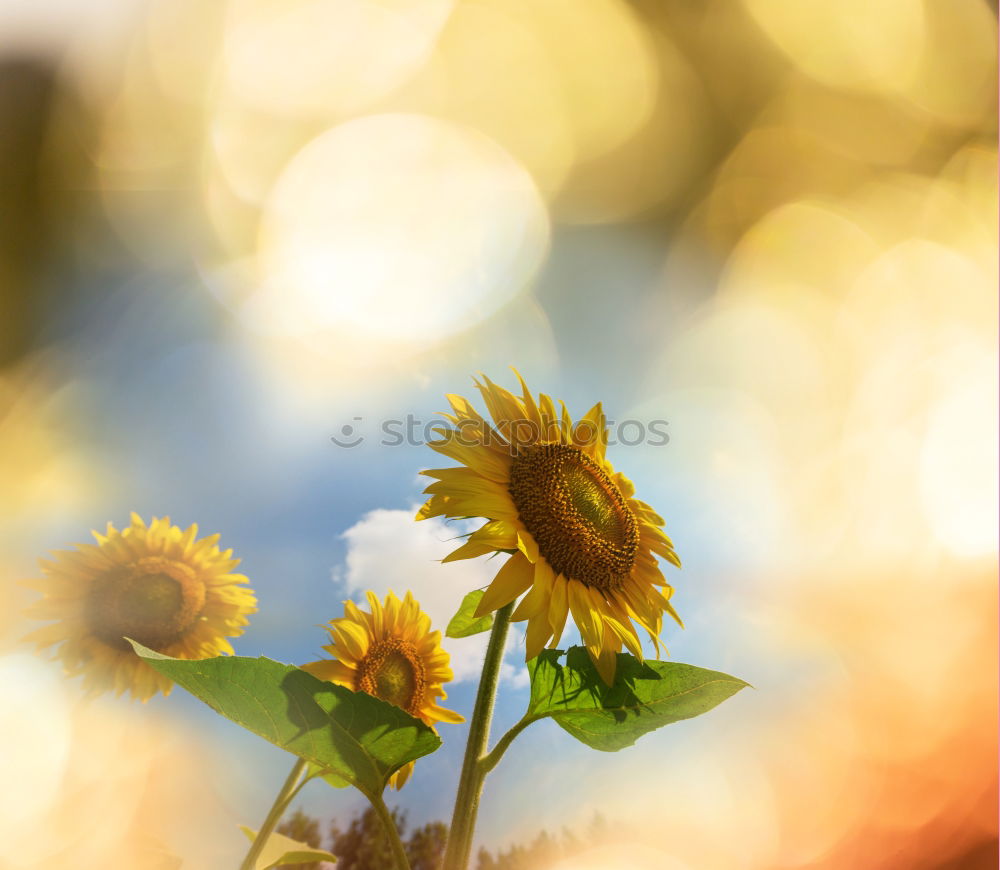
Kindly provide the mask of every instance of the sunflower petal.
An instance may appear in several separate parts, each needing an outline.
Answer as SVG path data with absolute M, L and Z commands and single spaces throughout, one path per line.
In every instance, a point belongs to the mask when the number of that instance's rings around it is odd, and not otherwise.
M 554 576 L 551 568 L 544 559 L 539 559 L 534 565 L 534 575 L 533 584 L 527 595 L 519 603 L 512 616 L 513 622 L 534 617 L 543 612 L 551 594 Z
M 559 442 L 560 430 L 559 417 L 556 411 L 551 397 L 545 394 L 540 394 L 539 399 L 539 411 L 541 420 L 542 432 L 541 440 L 544 442 Z
M 488 553 L 495 552 L 496 548 L 488 544 L 470 540 L 464 543 L 441 560 L 442 564 L 462 560 L 479 557 Z
M 595 459 L 602 459 L 605 453 L 607 437 L 606 423 L 601 403 L 596 403 L 573 428 L 572 439 L 573 443 Z
M 414 769 L 414 762 L 410 761 L 402 766 L 397 772 L 390 777 L 389 784 L 393 789 L 398 790 L 402 788 L 409 779 Z
M 491 381 L 485 374 L 481 374 L 486 386 L 480 385 L 480 391 L 488 405 L 492 416 L 497 425 L 503 428 L 503 424 L 519 421 L 525 419 L 526 412 L 522 404 L 512 393 Z
M 533 566 L 520 552 L 509 558 L 499 571 L 490 585 L 486 590 L 474 614 L 477 618 L 499 609 L 514 600 L 531 586 L 534 576 Z
M 453 430 L 437 429 L 435 433 L 442 437 L 427 443 L 432 449 L 462 464 L 494 482 L 505 483 L 509 478 L 510 456 L 509 452 L 468 443 L 467 439 L 463 439 L 460 433 Z
M 303 665 L 300 668 L 320 679 L 338 684 L 354 690 L 354 670 L 340 661 L 325 659 Z
M 629 651 L 633 655 L 641 662 L 644 658 L 640 642 L 637 634 L 631 624 L 626 621 L 622 621 L 615 617 L 605 615 L 604 620 L 606 634 L 609 629 Z
M 465 722 L 465 717 L 454 711 L 432 704 L 427 708 L 430 715 L 434 720 L 451 724 L 459 724 Z
M 526 645 L 525 660 L 529 661 L 538 655 L 552 636 L 552 630 L 545 615 L 538 612 L 528 623 L 526 633 Z
M 600 648 L 603 638 L 603 621 L 599 612 L 594 605 L 586 587 L 577 580 L 568 580 L 568 596 L 569 606 L 580 632 L 585 645 L 590 649 L 596 650 Z
M 685 628 L 683 621 L 678 613 L 677 613 L 669 599 L 671 595 L 667 594 L 663 594 L 664 602 L 664 610 L 673 618 L 680 628 Z
M 555 577 L 549 602 L 548 618 L 552 632 L 552 645 L 558 644 L 563 632 L 569 609 L 567 582 L 565 578 L 560 575 Z
M 484 544 L 488 544 L 495 550 L 518 549 L 518 536 L 515 528 L 510 522 L 499 520 L 489 521 L 470 536 L 469 540 Z
M 588 647 L 588 651 L 595 666 L 606 685 L 610 686 L 614 684 L 617 660 L 617 649 L 613 646 L 603 645 L 596 651 Z
M 538 545 L 533 536 L 528 531 L 521 529 L 517 529 L 517 548 L 532 562 L 534 563 L 540 560 Z
M 565 403 L 560 401 L 561 411 L 560 425 L 561 431 L 561 441 L 566 444 L 571 444 L 573 439 L 573 426 L 571 418 Z
M 415 516 L 416 521 L 423 520 L 439 516 L 446 515 L 447 511 L 448 500 L 444 496 L 436 495 L 422 505 Z
M 517 378 L 522 389 L 522 393 L 521 402 L 527 414 L 527 419 L 536 427 L 536 439 L 540 435 L 541 421 L 539 410 L 529 389 L 524 379 L 520 373 L 516 368 L 512 367 L 512 370 Z

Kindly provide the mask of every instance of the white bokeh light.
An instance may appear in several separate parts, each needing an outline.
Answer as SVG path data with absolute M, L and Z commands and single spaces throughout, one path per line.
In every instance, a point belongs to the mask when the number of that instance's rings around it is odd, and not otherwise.
M 452 0 L 258 0 L 236 0 L 230 4 L 223 55 L 223 85 L 249 106 L 281 116 L 329 116 L 331 112 L 351 113 L 392 91 L 424 64 L 453 8 Z
M 288 164 L 274 186 L 261 221 L 258 257 L 260 291 L 248 303 L 251 322 L 267 331 L 303 336 L 338 328 L 359 339 L 428 343 L 472 325 L 510 301 L 525 287 L 543 259 L 548 239 L 548 215 L 529 174 L 492 140 L 467 127 L 421 115 L 389 114 L 354 120 L 331 129 L 308 144 Z
M 0 734 L 8 747 L 17 747 L 17 751 L 5 752 L 0 767 L 0 774 L 9 785 L 0 798 L 0 833 L 9 845 L 24 845 L 21 839 L 25 833 L 42 835 L 32 827 L 57 798 L 63 782 L 72 735 L 68 704 L 62 692 L 61 678 L 57 671 L 27 653 L 15 653 L 0 658 L 0 685 L 3 689 L 0 699 Z M 31 709 L 31 717 L 23 714 Z
M 997 361 L 995 355 L 984 352 L 979 361 L 959 378 L 953 390 L 931 409 L 929 424 L 920 455 L 920 486 L 924 512 L 937 539 L 956 555 L 969 557 L 988 555 L 996 552 L 998 523 L 997 484 Z

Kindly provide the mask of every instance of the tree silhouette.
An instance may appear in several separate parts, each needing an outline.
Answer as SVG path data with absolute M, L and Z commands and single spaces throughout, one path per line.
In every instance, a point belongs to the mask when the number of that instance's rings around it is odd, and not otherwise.
M 351 820 L 346 830 L 342 831 L 334 820 L 330 827 L 331 852 L 338 857 L 337 870 L 380 870 L 394 866 L 394 860 L 390 845 L 381 821 L 370 806 L 361 815 Z M 396 809 L 392 809 L 391 814 L 401 838 L 405 841 L 406 820 L 404 814 Z
M 406 843 L 406 851 L 412 870 L 439 870 L 444 854 L 448 831 L 448 826 L 441 822 L 431 822 L 415 830 Z
M 582 837 L 564 828 L 558 836 L 542 830 L 528 845 L 515 844 L 493 853 L 484 848 L 478 851 L 476 870 L 544 870 L 557 861 L 569 858 L 605 839 L 611 828 L 600 814 L 595 814 Z M 338 857 L 337 870 L 381 870 L 393 866 L 392 852 L 380 820 L 373 809 L 369 808 L 349 821 L 346 829 L 341 829 L 335 820 L 329 826 L 329 850 Z M 415 829 L 407 836 L 406 814 L 395 808 L 391 814 L 402 839 L 412 870 L 439 870 L 447 838 L 448 827 L 440 822 L 431 822 Z M 319 821 L 297 809 L 279 829 L 281 833 L 314 846 L 322 846 Z M 319 863 L 296 865 L 300 869 L 317 870 Z

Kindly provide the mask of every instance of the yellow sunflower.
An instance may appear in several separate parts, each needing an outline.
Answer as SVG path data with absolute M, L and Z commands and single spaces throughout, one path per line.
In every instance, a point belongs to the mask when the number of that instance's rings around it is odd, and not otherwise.
M 331 643 L 323 647 L 333 657 L 305 665 L 301 668 L 321 679 L 330 681 L 355 691 L 364 691 L 399 707 L 433 728 L 437 722 L 459 723 L 465 720 L 461 715 L 438 706 L 437 701 L 447 697 L 442 685 L 452 679 L 448 653 L 440 647 L 440 631 L 430 631 L 431 621 L 408 591 L 402 602 L 390 590 L 383 605 L 373 591 L 366 594 L 371 613 L 360 610 L 352 601 L 344 601 L 345 617 L 330 620 L 328 627 Z M 410 762 L 392 776 L 390 783 L 395 789 L 400 789 L 412 773 L 414 762 Z
M 144 702 L 159 691 L 168 694 L 173 684 L 138 657 L 123 638 L 128 636 L 155 650 L 177 658 L 198 659 L 234 652 L 226 638 L 240 635 L 248 622 L 247 615 L 256 611 L 256 599 L 244 575 L 231 573 L 240 561 L 218 547 L 218 534 L 198 540 L 196 524 L 184 530 L 171 524 L 169 518 L 153 519 L 149 526 L 133 512 L 130 526 L 119 532 L 110 522 L 104 535 L 93 532 L 97 544 L 80 544 L 74 549 L 55 552 L 52 559 L 41 559 L 43 577 L 25 583 L 46 595 L 26 612 L 32 618 L 58 621 L 31 632 L 25 639 L 37 643 L 39 650 L 54 646 L 53 652 L 71 676 L 82 674 L 84 688 L 92 695 L 110 689 L 119 694 L 126 690 Z
M 492 426 L 463 397 L 448 395 L 453 414 L 442 414 L 455 428 L 441 427 L 431 448 L 465 466 L 422 472 L 436 480 L 424 491 L 431 496 L 418 513 L 416 519 L 481 517 L 489 520 L 443 561 L 471 558 L 498 551 L 511 553 L 482 597 L 477 616 L 501 608 L 526 593 L 511 618 L 526 621 L 526 659 L 533 659 L 546 645 L 557 646 L 570 611 L 602 679 L 610 685 L 614 679 L 616 655 L 624 646 L 642 660 L 642 650 L 633 622 L 646 630 L 658 652 L 664 611 L 682 625 L 669 600 L 673 590 L 662 575 L 656 554 L 680 568 L 671 540 L 663 531 L 664 520 L 646 503 L 634 498 L 634 485 L 606 460 L 607 423 L 599 402 L 575 425 L 562 402 L 558 413 L 550 397 L 541 393 L 536 401 L 518 373 L 523 395 L 518 397 L 484 377 L 485 383 L 475 382 L 494 421 Z

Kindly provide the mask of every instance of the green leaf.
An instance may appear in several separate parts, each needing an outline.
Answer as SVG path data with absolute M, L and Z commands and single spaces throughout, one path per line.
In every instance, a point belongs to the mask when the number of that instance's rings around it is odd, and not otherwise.
M 402 710 L 365 692 L 357 692 L 317 678 L 293 666 L 267 659 L 226 656 L 196 660 L 183 660 L 166 657 L 131 640 L 134 650 L 151 666 L 234 722 L 356 787 L 371 798 L 381 794 L 389 777 L 404 764 L 439 748 L 441 741 L 431 728 Z
M 329 852 L 298 841 L 276 832 L 272 832 L 269 837 L 255 863 L 255 870 L 267 870 L 274 867 L 292 864 L 299 864 L 317 861 L 336 862 L 336 856 Z M 246 826 L 239 827 L 252 843 L 256 838 L 257 832 Z
M 308 779 L 321 778 L 333 787 L 339 789 L 348 787 L 351 784 L 339 777 L 329 769 L 310 762 L 308 766 Z
M 448 638 L 464 638 L 490 630 L 493 623 L 493 615 L 489 614 L 476 618 L 474 614 L 484 594 L 484 590 L 475 590 L 465 596 L 458 611 L 450 621 L 445 633 Z
M 602 751 L 615 751 L 631 745 L 641 736 L 662 726 L 707 712 L 749 684 L 726 674 L 685 664 L 648 660 L 643 663 L 625 652 L 618 655 L 615 684 L 610 687 L 604 684 L 585 649 L 573 646 L 567 653 L 565 666 L 559 663 L 560 650 L 545 650 L 528 663 L 531 680 L 531 696 L 527 716 L 531 721 L 549 716 L 566 731 L 587 745 Z

